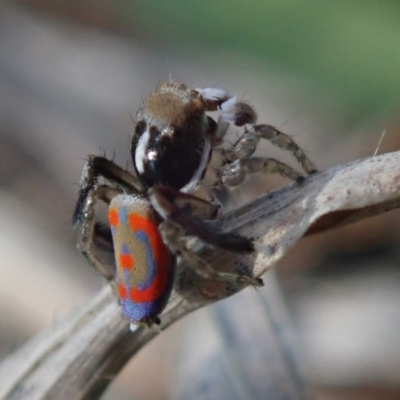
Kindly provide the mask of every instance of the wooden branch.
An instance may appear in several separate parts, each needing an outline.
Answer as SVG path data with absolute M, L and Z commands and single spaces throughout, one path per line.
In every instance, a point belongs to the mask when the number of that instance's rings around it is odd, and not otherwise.
M 190 269 L 180 268 L 174 292 L 166 309 L 161 316 L 162 322 L 159 329 L 137 328 L 134 332 L 130 332 L 126 321 L 121 318 L 117 303 L 107 286 L 93 300 L 68 318 L 32 340 L 6 359 L 0 365 L 0 398 L 17 399 L 93 399 L 100 395 L 123 366 L 140 348 L 172 323 L 193 310 L 234 294 L 243 289 L 242 285 L 208 281 L 200 278 Z M 218 225 L 225 230 L 231 230 L 256 238 L 265 254 L 259 252 L 244 257 L 240 254 L 229 253 L 216 249 L 201 249 L 200 254 L 208 263 L 222 269 L 240 268 L 258 278 L 286 254 L 301 237 L 343 225 L 387 211 L 400 206 L 400 151 L 356 161 L 313 175 L 301 185 L 291 184 L 260 197 L 254 201 L 225 215 Z

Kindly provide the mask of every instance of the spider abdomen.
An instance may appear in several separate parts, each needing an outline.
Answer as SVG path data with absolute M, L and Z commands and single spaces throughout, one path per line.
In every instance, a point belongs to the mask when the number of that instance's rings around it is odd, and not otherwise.
M 149 202 L 142 197 L 122 194 L 113 198 L 110 204 L 108 215 L 112 233 L 116 264 L 116 282 L 123 315 L 132 322 L 143 322 L 149 324 L 157 321 L 157 316 L 163 309 L 169 297 L 173 283 L 176 258 L 171 253 L 164 243 L 158 229 L 159 222 Z

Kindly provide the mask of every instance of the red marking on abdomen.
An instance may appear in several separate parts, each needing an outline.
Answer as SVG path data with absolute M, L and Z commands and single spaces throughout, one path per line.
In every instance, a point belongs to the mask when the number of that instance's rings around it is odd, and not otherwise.
M 132 270 L 134 265 L 134 261 L 133 257 L 129 254 L 120 254 L 119 257 L 120 264 L 122 268 L 129 270 Z
M 119 221 L 118 212 L 114 209 L 109 209 L 108 214 L 108 219 L 111 226 L 117 227 L 119 223 Z
M 153 220 L 144 217 L 136 213 L 130 213 L 128 217 L 128 224 L 131 229 L 136 232 L 140 230 L 145 232 L 148 238 L 155 262 L 155 275 L 153 280 L 146 290 L 140 290 L 135 287 L 130 289 L 129 297 L 134 302 L 151 302 L 156 300 L 162 296 L 168 289 L 172 271 L 172 257 L 167 247 L 164 243 L 158 230 L 158 227 Z M 140 268 L 148 268 L 148 265 L 145 265 Z
M 126 300 L 127 296 L 127 291 L 124 285 L 122 284 L 118 284 L 117 287 L 120 299 L 122 300 Z

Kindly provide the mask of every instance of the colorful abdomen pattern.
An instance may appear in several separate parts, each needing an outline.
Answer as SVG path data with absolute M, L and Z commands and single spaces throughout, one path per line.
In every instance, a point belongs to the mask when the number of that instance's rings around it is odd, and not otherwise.
M 158 230 L 158 223 L 150 203 L 142 197 L 122 194 L 113 198 L 110 204 L 108 214 L 113 240 L 116 265 L 116 282 L 123 315 L 134 323 L 150 323 L 157 320 L 157 316 L 165 306 L 169 297 L 173 283 L 176 259 L 165 245 Z

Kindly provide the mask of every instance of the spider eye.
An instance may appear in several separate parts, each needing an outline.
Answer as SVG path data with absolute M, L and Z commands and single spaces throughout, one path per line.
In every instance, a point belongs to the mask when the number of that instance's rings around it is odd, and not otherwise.
M 164 136 L 172 138 L 175 132 L 175 129 L 173 127 L 169 126 L 164 128 L 161 130 L 161 136 Z

